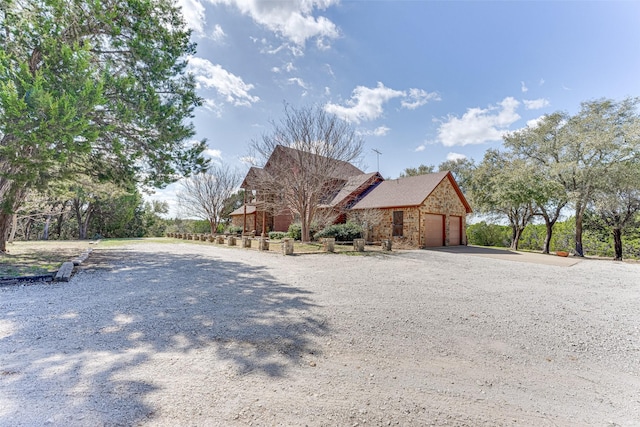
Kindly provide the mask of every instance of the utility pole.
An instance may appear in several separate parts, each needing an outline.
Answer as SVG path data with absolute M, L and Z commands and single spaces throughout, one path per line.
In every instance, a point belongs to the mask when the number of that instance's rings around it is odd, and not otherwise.
M 379 157 L 382 153 L 378 150 L 374 148 L 375 149 L 371 149 L 376 153 L 377 157 L 377 170 L 379 173 Z

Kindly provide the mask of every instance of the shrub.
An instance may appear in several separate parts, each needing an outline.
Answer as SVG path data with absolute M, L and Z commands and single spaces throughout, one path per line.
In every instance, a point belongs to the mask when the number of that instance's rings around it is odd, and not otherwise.
M 331 225 L 325 228 L 319 232 L 315 234 L 315 238 L 334 237 L 338 241 L 351 241 L 355 239 L 361 238 L 362 234 L 362 227 L 359 225 L 352 222 L 348 222 L 344 224 L 337 224 Z
M 467 228 L 468 243 L 472 245 L 486 246 L 509 247 L 511 239 L 511 230 L 509 226 L 498 225 L 494 224 L 488 224 L 483 221 L 475 224 L 470 224 Z
M 269 232 L 268 235 L 269 239 L 274 240 L 281 240 L 289 236 L 289 234 L 285 232 L 279 232 L 271 231 L 273 232 Z
M 289 226 L 287 235 L 295 240 L 301 240 L 302 233 L 301 230 L 301 224 L 297 223 L 293 223 Z
M 227 229 L 227 233 L 232 234 L 240 234 L 242 231 L 242 227 L 240 226 L 229 226 Z

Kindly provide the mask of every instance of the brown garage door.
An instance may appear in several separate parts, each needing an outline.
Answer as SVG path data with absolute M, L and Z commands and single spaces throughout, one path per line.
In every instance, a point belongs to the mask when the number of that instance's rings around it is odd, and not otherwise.
M 461 245 L 461 217 L 457 216 L 450 216 L 449 221 L 449 246 Z
M 444 245 L 444 215 L 428 214 L 425 217 L 425 245 L 428 247 L 436 247 Z

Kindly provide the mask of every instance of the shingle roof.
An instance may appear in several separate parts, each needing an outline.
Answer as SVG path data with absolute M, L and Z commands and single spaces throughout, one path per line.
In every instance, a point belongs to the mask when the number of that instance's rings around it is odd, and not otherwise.
M 471 208 L 458 187 L 450 172 L 441 172 L 423 175 L 401 178 L 394 180 L 388 180 L 381 183 L 355 205 L 351 209 L 360 209 L 420 206 L 424 201 L 444 179 L 448 177 L 455 189 L 468 212 L 471 212 Z
M 363 185 L 371 178 L 379 174 L 377 172 L 373 172 L 371 173 L 362 174 L 349 177 L 344 185 L 340 190 L 328 204 L 322 207 L 332 207 L 336 206 L 343 201 Z
M 232 216 L 239 215 L 243 215 L 244 213 L 244 205 L 239 208 L 233 211 L 228 215 Z M 254 214 L 256 211 L 256 206 L 254 205 L 247 205 L 246 208 L 246 214 Z
M 331 175 L 330 178 L 346 179 L 352 176 L 364 174 L 362 171 L 350 163 L 345 161 L 334 159 L 289 147 L 278 145 L 274 150 L 267 164 L 278 157 L 278 152 L 279 152 L 290 158 L 295 164 L 299 162 L 301 164 L 314 164 L 313 157 L 321 159 L 320 164 L 326 165 L 327 159 L 333 163 L 332 170 L 328 171 Z
M 268 173 L 264 169 L 256 167 L 250 167 L 245 178 L 239 188 L 248 189 L 246 188 L 253 189 L 257 188 L 268 179 Z

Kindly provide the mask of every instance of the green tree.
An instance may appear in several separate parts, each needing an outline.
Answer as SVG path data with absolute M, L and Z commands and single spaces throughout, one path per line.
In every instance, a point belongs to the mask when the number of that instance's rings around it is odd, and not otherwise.
M 530 165 L 534 178 L 531 182 L 534 195 L 534 215 L 542 217 L 545 223 L 546 235 L 542 253 L 549 253 L 553 234 L 553 227 L 560 217 L 563 209 L 569 202 L 569 197 L 565 183 L 557 175 L 558 166 L 561 162 L 560 158 L 564 144 L 562 137 L 563 133 L 563 128 L 567 120 L 566 114 L 555 113 L 541 118 L 536 125 L 508 134 L 504 136 L 505 146 Z
M 605 177 L 601 189 L 597 191 L 592 205 L 594 212 L 609 229 L 613 237 L 615 260 L 622 260 L 623 254 L 622 236 L 626 228 L 635 223 L 640 209 L 640 163 L 628 161 L 612 165 Z
M 421 164 L 416 168 L 405 168 L 403 172 L 399 176 L 400 178 L 413 176 L 429 174 L 435 172 L 435 167 L 432 165 L 425 165 Z
M 488 150 L 479 166 L 474 172 L 472 184 L 472 196 L 477 210 L 481 213 L 498 217 L 507 217 L 512 231 L 511 242 L 511 249 L 517 250 L 521 234 L 533 215 L 533 207 L 535 192 L 532 186 L 534 178 L 531 170 L 522 159 L 515 158 L 507 153 L 494 150 Z
M 186 121 L 200 101 L 195 92 L 194 79 L 185 72 L 187 56 L 195 52 L 179 8 L 171 0 L 111 0 L 97 1 L 75 0 L 4 0 L 0 5 L 0 102 L 0 251 L 4 251 L 12 215 L 22 203 L 28 189 L 45 188 L 55 181 L 83 173 L 102 181 L 127 182 L 131 176 L 144 185 L 162 186 L 182 175 L 197 171 L 206 165 L 201 155 L 205 143 L 185 144 L 194 134 L 192 125 Z
M 584 256 L 582 237 L 583 231 L 583 221 L 586 209 L 600 191 L 607 191 L 608 180 L 607 176 L 619 163 L 636 158 L 640 153 L 640 138 L 638 110 L 639 98 L 628 98 L 618 102 L 607 99 L 583 102 L 579 113 L 570 117 L 561 113 L 556 113 L 546 116 L 535 131 L 524 132 L 511 138 L 506 138 L 505 144 L 517 154 L 532 160 L 536 164 L 544 169 L 550 178 L 561 184 L 575 210 L 575 251 L 577 256 Z

